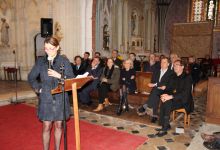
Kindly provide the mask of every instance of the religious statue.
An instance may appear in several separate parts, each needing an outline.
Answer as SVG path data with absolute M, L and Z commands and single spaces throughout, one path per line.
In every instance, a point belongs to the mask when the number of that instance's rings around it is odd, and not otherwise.
M 131 33 L 132 35 L 136 35 L 138 33 L 136 33 L 137 19 L 137 15 L 135 11 L 133 11 L 131 17 Z
M 1 18 L 2 23 L 1 28 L 1 40 L 2 46 L 7 47 L 9 47 L 9 32 L 8 29 L 9 31 L 9 27 L 8 23 L 7 23 L 5 18 Z
M 55 32 L 54 37 L 60 42 L 63 37 L 63 33 L 61 31 L 61 26 L 57 21 L 55 24 Z
M 109 50 L 109 33 L 108 24 L 105 24 L 103 30 L 103 48 L 107 50 Z

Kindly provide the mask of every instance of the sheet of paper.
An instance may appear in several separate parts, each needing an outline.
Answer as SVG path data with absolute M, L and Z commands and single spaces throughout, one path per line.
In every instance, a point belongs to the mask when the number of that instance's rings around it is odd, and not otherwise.
M 82 75 L 77 75 L 76 78 L 83 78 L 88 76 L 89 74 L 90 73 L 86 72 Z

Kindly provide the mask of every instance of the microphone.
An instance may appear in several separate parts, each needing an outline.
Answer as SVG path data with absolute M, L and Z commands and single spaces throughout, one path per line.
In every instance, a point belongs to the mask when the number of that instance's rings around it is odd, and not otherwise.
M 47 57 L 48 63 L 48 69 L 52 69 L 52 63 L 53 57 L 49 56 Z

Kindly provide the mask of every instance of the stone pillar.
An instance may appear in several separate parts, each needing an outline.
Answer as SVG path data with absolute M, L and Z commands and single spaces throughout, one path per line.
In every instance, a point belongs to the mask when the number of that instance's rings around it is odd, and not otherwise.
M 123 30 L 124 44 L 125 52 L 128 52 L 129 50 L 129 40 L 128 35 L 129 37 L 128 33 L 129 35 L 128 26 L 128 1 L 126 0 L 124 0 L 123 9 L 123 13 L 124 11 L 123 16 Z
M 122 40 L 122 31 L 123 25 L 122 20 L 123 22 L 122 18 L 123 20 L 123 9 L 122 0 L 119 0 L 118 3 L 118 7 L 117 12 L 118 16 L 117 19 L 118 33 L 118 43 L 117 41 L 118 45 L 117 46 L 120 52 L 120 53 L 124 53 L 123 48 L 122 50 L 123 46 L 122 48 L 123 45 Z

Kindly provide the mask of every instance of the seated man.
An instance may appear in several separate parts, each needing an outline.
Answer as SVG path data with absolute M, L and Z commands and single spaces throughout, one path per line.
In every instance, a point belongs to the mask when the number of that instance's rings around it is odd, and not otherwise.
M 119 54 L 118 50 L 112 50 L 112 58 L 114 62 L 114 64 L 118 66 L 120 68 L 122 68 L 122 60 L 118 58 L 119 55 L 118 52 Z
M 186 112 L 189 113 L 193 111 L 194 107 L 193 99 L 191 94 L 192 90 L 192 80 L 191 76 L 186 74 L 184 71 L 184 65 L 182 61 L 177 59 L 174 63 L 174 71 L 175 73 L 170 80 L 164 92 L 165 93 L 161 95 L 161 98 L 160 98 L 162 102 L 160 108 L 160 118 L 159 122 L 162 127 L 156 135 L 160 137 L 161 137 L 167 134 L 167 130 L 171 129 L 170 128 L 169 119 L 170 121 L 170 115 L 171 111 L 182 108 L 185 108 Z
M 173 73 L 168 67 L 169 67 L 169 59 L 165 57 L 161 59 L 161 69 L 156 70 L 153 74 L 151 83 L 148 84 L 148 86 L 152 88 L 152 90 L 150 94 L 147 102 L 137 110 L 138 115 L 141 116 L 146 114 L 147 112 L 148 114 L 148 115 L 152 116 L 151 122 L 154 123 L 157 121 L 158 116 L 157 111 L 158 113 L 158 108 L 160 100 L 160 95 L 163 94 L 165 88 L 167 84 Z M 152 110 L 153 108 L 153 112 L 152 114 Z
M 86 72 L 90 73 L 89 74 L 89 76 L 93 76 L 93 81 L 83 88 L 81 92 L 79 92 L 79 98 L 82 103 L 88 105 L 88 106 L 92 104 L 92 102 L 90 98 L 90 92 L 97 89 L 97 85 L 98 85 L 100 80 L 99 79 L 102 73 L 102 67 L 100 65 L 100 58 L 98 57 L 94 57 L 91 64 L 88 68 Z
M 73 72 L 75 76 L 84 74 L 86 70 L 86 69 L 82 64 L 82 59 L 78 54 L 76 57 L 75 55 L 74 62 L 75 63 L 71 63 L 71 64 L 73 71 Z
M 149 61 L 144 62 L 143 65 L 143 71 L 146 72 L 155 72 L 156 70 L 160 68 L 160 63 L 158 62 L 156 62 L 155 57 L 155 53 L 154 55 L 153 53 L 149 55 Z

